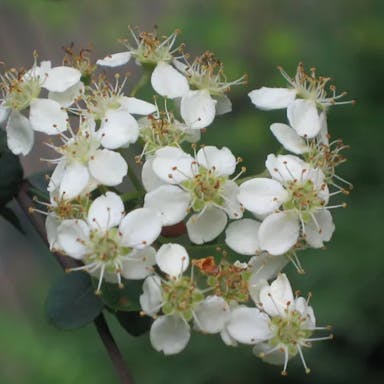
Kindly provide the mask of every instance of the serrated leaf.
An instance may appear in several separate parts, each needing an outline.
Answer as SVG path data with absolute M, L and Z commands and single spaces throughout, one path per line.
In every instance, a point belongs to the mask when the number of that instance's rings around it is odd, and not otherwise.
M 1 216 L 8 222 L 12 225 L 19 231 L 24 234 L 25 234 L 25 232 L 21 225 L 21 224 L 18 218 L 11 208 L 3 206 L 5 207 L 0 207 L 0 216 Z
M 118 311 L 136 311 L 140 309 L 139 298 L 142 292 L 142 280 L 123 280 L 124 288 L 119 288 L 118 284 L 103 283 L 102 288 L 102 293 L 101 298 L 106 305 L 113 310 Z
M 141 315 L 140 312 L 134 311 L 127 312 L 125 311 L 118 311 L 115 315 L 119 322 L 122 327 L 130 334 L 134 336 L 139 336 L 149 331 L 153 321 L 151 317 L 145 315 Z
M 0 131 L 0 206 L 3 206 L 12 199 L 17 192 L 18 191 L 18 187 L 21 182 L 23 178 L 23 172 L 18 156 L 14 155 L 7 149 L 6 144 L 6 135 L 4 131 Z
M 49 321 L 58 328 L 65 329 L 73 329 L 81 327 L 93 321 L 99 315 L 103 308 L 103 303 L 99 296 L 95 295 L 95 291 L 91 279 L 89 275 L 83 272 L 72 272 L 65 275 L 53 285 L 49 293 L 46 301 L 45 310 Z

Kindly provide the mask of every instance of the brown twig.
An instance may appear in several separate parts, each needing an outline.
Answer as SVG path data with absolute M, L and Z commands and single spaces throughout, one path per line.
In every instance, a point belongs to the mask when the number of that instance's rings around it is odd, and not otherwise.
M 94 324 L 108 354 L 119 377 L 122 384 L 133 384 L 133 380 L 132 375 L 129 370 L 124 361 L 121 353 L 111 333 L 103 313 L 100 313 L 94 321 Z M 17 195 L 16 200 L 24 213 L 47 245 L 48 243 L 43 216 L 30 213 L 29 208 L 33 206 L 33 201 L 28 194 L 28 191 L 31 186 L 27 180 L 24 180 L 21 184 Z M 64 270 L 73 268 L 79 265 L 79 262 L 69 257 L 56 253 L 52 253 L 58 262 Z

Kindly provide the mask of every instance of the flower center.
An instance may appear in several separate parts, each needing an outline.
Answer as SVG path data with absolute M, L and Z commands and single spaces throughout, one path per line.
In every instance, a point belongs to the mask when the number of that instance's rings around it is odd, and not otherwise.
M 211 268 L 207 272 L 200 268 L 202 272 L 208 275 L 207 284 L 214 289 L 215 295 L 222 297 L 228 302 L 233 300 L 237 302 L 247 302 L 249 298 L 248 282 L 250 274 L 246 269 L 229 263 L 223 260 L 219 265 L 215 265 L 212 258 L 213 265 L 210 265 Z
M 213 53 L 207 51 L 202 56 L 198 57 L 186 71 L 188 81 L 192 88 L 208 90 L 211 95 L 219 96 L 229 91 L 230 87 L 233 85 L 245 84 L 245 76 L 231 82 L 226 81 L 226 77 L 223 71 L 223 64 L 217 59 Z
M 303 182 L 299 182 L 295 180 L 287 182 L 286 189 L 290 192 L 291 197 L 288 201 L 283 204 L 284 210 L 289 210 L 293 209 L 301 213 L 302 217 L 305 222 L 309 220 L 313 212 L 324 205 L 324 201 L 318 196 L 318 192 L 315 188 L 314 184 L 311 180 L 307 180 Z
M 181 124 L 170 118 L 163 117 L 157 118 L 150 116 L 141 120 L 141 124 L 140 135 L 146 146 L 144 151 L 147 153 L 153 153 L 158 149 L 165 146 L 176 146 L 185 140 L 186 134 L 180 128 Z
M 156 33 L 143 32 L 136 36 L 135 32 L 131 30 L 133 36 L 137 45 L 136 49 L 127 44 L 127 46 L 131 53 L 136 59 L 136 60 L 142 64 L 156 65 L 160 62 L 172 62 L 174 52 L 182 52 L 183 45 L 177 46 L 176 48 L 172 48 L 174 44 L 179 31 L 177 30 L 169 36 L 162 39 L 159 39 Z
M 5 106 L 13 110 L 20 111 L 25 109 L 31 104 L 32 100 L 36 99 L 39 95 L 41 90 L 41 81 L 39 76 L 28 76 L 28 79 L 24 78 L 19 75 L 17 77 L 12 71 L 2 78 L 3 82 L 1 85 L 5 90 L 7 94 L 5 98 Z
M 67 161 L 72 162 L 80 162 L 86 165 L 99 147 L 100 143 L 98 139 L 93 135 L 86 132 L 79 132 L 75 137 L 69 140 L 61 147 L 57 148 L 57 151 L 62 154 L 63 154 Z
M 181 185 L 192 194 L 192 207 L 195 212 L 201 211 L 206 205 L 211 204 L 218 206 L 220 206 L 224 203 L 224 199 L 222 195 L 222 188 L 228 178 L 224 176 L 216 176 L 214 168 L 209 169 L 199 166 L 198 173 L 194 174 L 194 177 L 183 182 Z
M 304 342 L 312 335 L 313 331 L 307 328 L 306 324 L 308 319 L 304 317 L 297 311 L 290 311 L 287 317 L 283 317 L 277 316 L 272 318 L 270 322 L 270 326 L 275 336 L 270 341 L 273 347 L 282 344 L 288 348 L 288 351 L 291 356 L 295 355 L 297 352 L 297 344 L 302 344 L 299 342 Z
M 104 265 L 107 272 L 116 273 L 121 267 L 119 259 L 120 257 L 128 254 L 131 250 L 130 248 L 121 246 L 120 241 L 121 236 L 117 228 L 112 228 L 103 233 L 97 230 L 93 230 L 90 235 L 90 242 L 88 245 L 90 252 L 86 256 L 86 260 L 87 264 L 96 263 Z
M 84 219 L 88 210 L 89 206 L 89 198 L 80 196 L 72 200 L 66 200 L 63 198 L 54 197 L 54 204 L 50 205 L 48 209 L 58 217 L 63 220 L 68 219 Z
M 183 278 L 169 280 L 166 284 L 163 285 L 163 300 L 164 304 L 162 308 L 164 314 L 168 315 L 178 313 L 187 321 L 193 320 L 193 310 L 196 305 L 204 299 L 204 295 L 197 289 L 189 277 L 181 277 Z

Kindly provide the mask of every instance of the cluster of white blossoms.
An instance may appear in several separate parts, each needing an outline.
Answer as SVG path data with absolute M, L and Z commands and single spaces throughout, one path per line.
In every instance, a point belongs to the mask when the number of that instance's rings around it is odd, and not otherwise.
M 150 339 L 154 348 L 168 355 L 178 353 L 186 347 L 193 331 L 219 335 L 227 346 L 252 345 L 254 353 L 268 363 L 282 364 L 285 375 L 289 358 L 299 354 L 307 373 L 308 369 L 302 350 L 317 340 L 330 339 L 331 335 L 312 337 L 315 331 L 329 328 L 317 327 L 313 310 L 306 299 L 294 294 L 283 269 L 290 260 L 299 272 L 303 272 L 297 253 L 308 248 L 321 248 L 332 238 L 335 228 L 330 210 L 346 204 L 330 202 L 334 195 L 347 194 L 350 185 L 334 171 L 345 159 L 340 153 L 345 147 L 340 140 L 331 142 L 327 126 L 327 109 L 336 104 L 341 104 L 333 86 L 327 87 L 328 78 L 317 77 L 313 69 L 308 75 L 300 63 L 293 79 L 281 70 L 289 88 L 259 88 L 248 93 L 252 103 L 259 109 L 287 109 L 288 124 L 275 123 L 269 128 L 287 153 L 267 156 L 264 177 L 244 176 L 245 167 L 237 167 L 241 161 L 229 148 L 198 144 L 205 130 L 217 117 L 231 111 L 231 102 L 227 95 L 231 87 L 245 82 L 244 76 L 234 81 L 227 81 L 221 62 L 208 52 L 190 62 L 183 45 L 175 45 L 177 31 L 168 37 L 160 37 L 155 33 L 137 33 L 131 30 L 134 44 L 125 42 L 127 50 L 109 55 L 93 64 L 84 50 L 77 56 L 71 51 L 63 66 L 54 67 L 46 60 L 26 71 L 9 70 L 0 76 L 2 95 L 0 119 L 7 132 L 8 146 L 12 153 L 26 155 L 33 146 L 33 130 L 51 135 L 47 144 L 55 153 L 48 161 L 55 165 L 48 186 L 50 199 L 46 204 L 46 227 L 50 248 L 83 263 L 76 270 L 86 271 L 96 279 L 96 293 L 102 295 L 104 282 L 124 286 L 125 280 L 144 280 L 140 299 L 141 313 L 154 319 L 150 331 Z M 130 93 L 126 94 L 127 79 L 111 72 L 133 59 L 142 68 L 143 76 Z M 134 97 L 142 86 L 150 86 L 155 93 L 152 100 L 147 101 Z M 212 257 L 212 245 L 216 246 L 216 254 Z M 132 184 L 122 184 L 126 177 Z

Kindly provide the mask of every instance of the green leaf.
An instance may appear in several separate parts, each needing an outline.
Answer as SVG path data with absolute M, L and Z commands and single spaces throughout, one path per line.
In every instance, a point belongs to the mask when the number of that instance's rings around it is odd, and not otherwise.
M 140 312 L 134 311 L 129 312 L 123 311 L 118 311 L 115 315 L 119 322 L 122 327 L 130 334 L 134 336 L 139 336 L 147 332 L 150 328 L 153 321 L 151 317 L 145 315 L 141 315 Z
M 46 301 L 45 310 L 49 321 L 58 328 L 65 329 L 73 329 L 81 327 L 93 321 L 99 315 L 103 308 L 103 303 L 99 296 L 95 295 L 93 285 L 90 276 L 83 272 L 72 272 L 65 275 L 53 285 L 49 293 Z
M 123 280 L 124 288 L 119 288 L 118 284 L 103 283 L 102 288 L 102 293 L 101 298 L 106 305 L 113 310 L 118 311 L 136 311 L 140 309 L 139 297 L 142 292 L 142 280 Z
M 3 206 L 12 199 L 15 194 L 17 193 L 19 185 L 23 178 L 23 172 L 18 156 L 16 156 L 9 151 L 6 145 L 6 135 L 4 131 L 0 131 L 0 206 Z
M 19 231 L 24 234 L 25 234 L 25 232 L 21 225 L 21 224 L 18 218 L 11 208 L 3 206 L 5 207 L 0 207 L 0 216 L 1 216 L 12 225 Z

